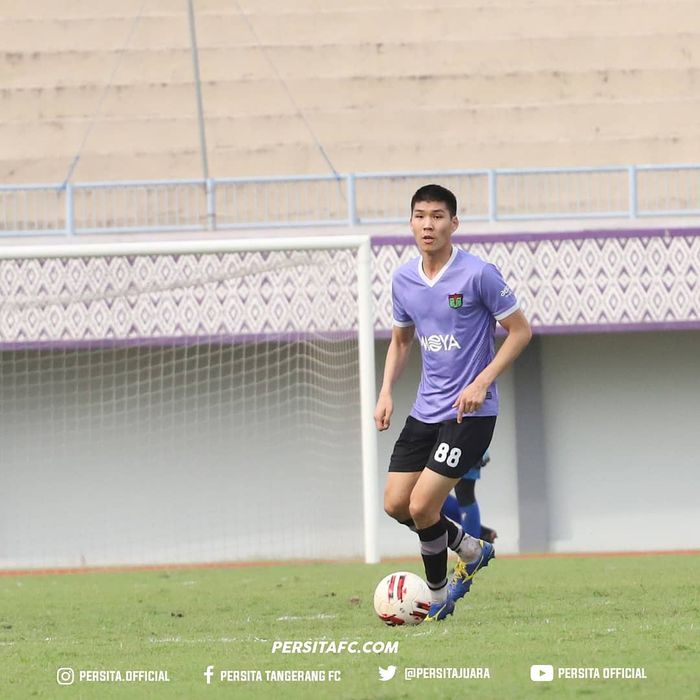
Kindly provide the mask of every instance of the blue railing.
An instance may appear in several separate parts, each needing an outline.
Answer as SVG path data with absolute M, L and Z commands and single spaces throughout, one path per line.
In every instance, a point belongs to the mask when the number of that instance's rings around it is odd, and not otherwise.
M 92 233 L 192 231 L 403 223 L 408 219 L 407 204 L 411 192 L 428 181 L 438 181 L 454 191 L 460 203 L 460 219 L 467 221 L 530 221 L 552 219 L 626 218 L 700 216 L 700 164 L 561 168 L 465 170 L 235 178 L 197 180 L 124 181 L 58 184 L 0 185 L 0 235 L 71 235 Z

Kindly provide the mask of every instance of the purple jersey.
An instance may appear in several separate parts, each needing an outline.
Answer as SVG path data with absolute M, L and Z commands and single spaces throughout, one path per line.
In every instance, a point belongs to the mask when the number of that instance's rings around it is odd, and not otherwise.
M 392 280 L 393 324 L 400 327 L 415 326 L 422 353 L 422 374 L 417 396 L 410 415 L 424 422 L 435 423 L 456 418 L 456 409 L 451 406 L 461 393 L 493 359 L 495 351 L 495 321 L 505 318 L 519 309 L 519 303 L 496 267 L 453 245 L 451 257 L 435 278 L 429 280 L 423 271 L 422 258 L 413 259 L 397 268 Z M 489 387 L 483 406 L 472 416 L 492 416 L 498 414 L 498 394 L 495 383 Z

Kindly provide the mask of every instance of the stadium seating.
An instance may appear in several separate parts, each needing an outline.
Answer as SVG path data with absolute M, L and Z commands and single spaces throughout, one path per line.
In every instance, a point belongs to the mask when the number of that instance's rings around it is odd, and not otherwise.
M 569 0 L 387 0 L 377 3 L 366 0 L 240 0 L 247 18 L 231 0 L 201 0 L 195 3 L 211 176 L 215 177 L 329 172 L 296 104 L 339 172 L 358 171 L 681 162 L 698 160 L 700 135 L 698 79 L 700 75 L 700 5 L 692 1 L 610 0 L 572 4 Z M 0 183 L 61 181 L 87 135 L 74 181 L 202 176 L 186 2 L 149 1 L 30 0 L 20 3 L 0 1 L 0 38 L 3 79 L 0 119 Z

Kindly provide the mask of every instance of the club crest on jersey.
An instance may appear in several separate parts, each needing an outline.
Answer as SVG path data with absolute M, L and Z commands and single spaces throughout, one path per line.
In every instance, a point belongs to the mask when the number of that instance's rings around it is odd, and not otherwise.
M 449 307 L 454 309 L 461 308 L 463 303 L 463 294 L 448 294 Z

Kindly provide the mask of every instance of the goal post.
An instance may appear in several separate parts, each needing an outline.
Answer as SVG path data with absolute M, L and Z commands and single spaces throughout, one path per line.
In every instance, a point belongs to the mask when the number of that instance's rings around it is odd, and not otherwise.
M 5 489 L 0 547 L 0 569 L 195 563 L 257 559 L 342 558 L 360 553 L 368 564 L 379 561 L 377 440 L 373 419 L 375 396 L 374 322 L 371 241 L 365 235 L 224 240 L 9 246 L 0 249 L 0 415 Z

